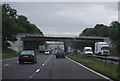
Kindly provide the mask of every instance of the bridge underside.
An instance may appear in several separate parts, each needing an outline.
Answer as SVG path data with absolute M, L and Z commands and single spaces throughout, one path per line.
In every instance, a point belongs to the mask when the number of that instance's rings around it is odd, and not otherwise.
M 23 42 L 23 47 L 24 51 L 26 49 L 31 49 L 36 48 L 34 49 L 38 48 L 38 47 L 40 44 L 40 42 L 47 41 L 55 41 L 64 42 L 64 47 L 66 52 L 70 42 L 102 42 L 105 40 L 101 38 L 78 38 L 64 37 L 33 37 L 27 36 L 25 37 L 21 37 L 21 39 Z
M 105 40 L 102 38 L 79 38 L 65 37 L 32 37 L 26 36 L 28 37 L 21 37 L 21 40 L 24 41 L 57 41 L 64 42 L 68 41 L 77 42 L 97 42 L 101 41 L 101 42 Z

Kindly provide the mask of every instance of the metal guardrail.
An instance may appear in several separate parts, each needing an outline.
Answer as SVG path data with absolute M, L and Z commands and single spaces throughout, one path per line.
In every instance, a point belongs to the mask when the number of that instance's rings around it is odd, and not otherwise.
M 98 56 L 90 55 L 86 55 L 86 57 L 89 57 L 97 59 L 103 61 L 112 63 L 116 64 L 120 63 L 120 57 L 112 58 L 114 57 L 104 56 Z

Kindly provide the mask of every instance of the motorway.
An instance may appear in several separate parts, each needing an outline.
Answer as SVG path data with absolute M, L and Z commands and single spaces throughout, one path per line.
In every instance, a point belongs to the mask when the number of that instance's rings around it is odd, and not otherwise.
M 55 55 L 49 55 L 39 54 L 38 56 L 37 54 L 38 63 L 34 64 L 28 63 L 22 64 L 18 64 L 18 62 L 17 58 L 7 59 L 2 61 L 2 75 L 3 81 L 5 80 L 3 79 L 23 79 L 29 81 L 31 79 L 73 79 L 78 80 L 82 79 L 84 81 L 86 79 L 88 79 L 94 81 L 94 80 L 96 81 L 96 79 L 100 81 L 100 80 L 103 81 L 109 81 L 106 79 L 110 79 L 109 78 L 102 75 L 88 68 L 87 68 L 80 64 L 66 57 L 65 59 L 57 59 L 56 60 Z

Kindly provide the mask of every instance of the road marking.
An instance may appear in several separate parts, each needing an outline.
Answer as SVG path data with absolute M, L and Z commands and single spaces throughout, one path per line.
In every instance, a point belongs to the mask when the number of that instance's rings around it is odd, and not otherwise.
M 42 64 L 43 67 L 45 64 Z
M 42 68 L 48 61 L 52 56 L 53 55 L 49 56 L 45 62 L 44 62 L 40 68 L 38 68 L 31 76 L 30 75 L 26 81 L 32 78 L 36 73 L 40 72 L 40 71 Z
M 104 78 L 108 80 L 112 80 L 111 79 L 95 71 L 79 63 L 67 57 L 66 56 L 67 59 L 77 64 L 90 71 Z
M 31 76 L 30 75 L 26 81 L 32 78 L 36 73 L 35 71 Z
M 2 66 L 6 66 L 5 67 L 10 65 L 11 64 L 6 64 Z
M 47 62 L 46 60 L 45 63 Z
M 48 62 L 52 55 L 41 65 L 43 66 Z
M 7 61 L 17 59 L 17 57 L 15 58 L 5 59 L 1 61 Z
M 37 73 L 41 70 L 39 69 L 37 69 L 36 72 Z

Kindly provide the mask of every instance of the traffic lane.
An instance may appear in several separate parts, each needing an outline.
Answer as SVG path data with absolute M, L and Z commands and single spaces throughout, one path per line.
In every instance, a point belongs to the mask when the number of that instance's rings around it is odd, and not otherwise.
M 50 56 L 41 55 L 36 57 L 38 58 L 38 63 L 37 64 L 33 64 L 29 63 L 23 64 L 19 65 L 21 64 L 16 63 L 16 61 L 8 66 L 9 67 L 3 67 L 3 78 L 8 78 L 15 79 L 20 78 L 24 78 L 24 76 L 29 75 L 27 74 L 33 73 L 36 69 L 42 65 L 43 62 L 44 64 L 44 61 Z M 12 60 L 12 62 L 13 62 L 13 61 Z M 8 63 L 9 63 L 9 62 L 8 61 Z M 10 61 L 10 63 L 11 63 L 11 62 Z M 26 78 L 27 78 L 27 77 L 26 76 Z
M 17 63 L 18 65 L 19 61 L 18 63 L 18 57 L 14 58 L 11 58 L 2 60 L 2 67 L 5 67 L 3 68 L 4 70 L 6 66 L 13 65 L 13 66 Z M 44 54 L 39 55 L 41 54 L 37 55 L 37 59 L 38 58 L 42 56 L 44 56 Z
M 33 76 L 32 79 L 104 79 L 103 77 L 99 76 L 96 74 L 82 67 L 67 59 L 56 59 L 54 54 L 51 58 L 40 71 Z
M 5 64 L 12 63 L 16 63 L 14 62 L 18 63 L 18 57 L 20 56 L 13 58 L 3 59 L 1 60 L 2 62 L 3 67 Z M 41 54 L 37 52 L 35 52 L 36 56 L 39 57 L 39 55 L 43 55 L 45 54 Z
M 39 55 L 37 56 L 38 62 L 39 63 L 33 64 L 29 63 L 21 64 L 16 63 L 17 60 L 12 61 L 14 60 L 8 61 L 6 62 L 5 60 L 5 63 L 10 64 L 10 65 L 6 67 L 4 65 L 2 68 L 2 78 L 5 79 L 26 79 L 32 74 L 40 67 L 41 67 L 44 62 L 45 62 L 48 57 L 50 57 L 50 55 Z M 3 62 L 4 64 L 4 61 Z

